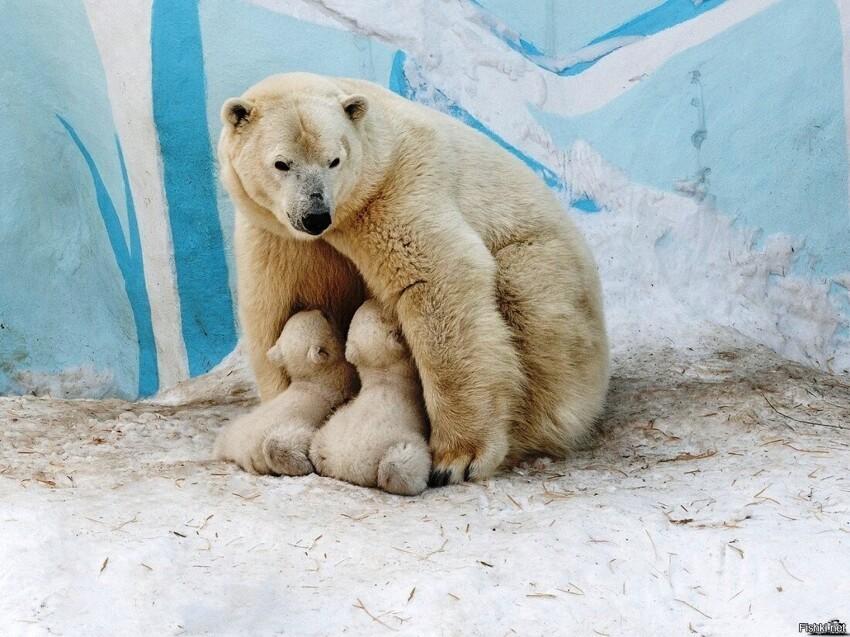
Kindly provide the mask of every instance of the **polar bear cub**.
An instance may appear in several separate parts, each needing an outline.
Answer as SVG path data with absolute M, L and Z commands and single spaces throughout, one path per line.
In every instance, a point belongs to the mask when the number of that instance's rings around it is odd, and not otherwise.
M 309 456 L 318 473 L 366 487 L 378 487 L 388 492 L 401 495 L 417 495 L 426 488 L 431 465 L 431 458 L 427 441 L 427 423 L 418 374 L 410 354 L 395 326 L 386 320 L 377 301 L 371 300 L 364 303 L 356 312 L 350 325 L 345 354 L 348 361 L 355 365 L 361 381 L 361 390 L 354 400 L 336 411 L 313 438 Z
M 215 447 L 216 458 L 234 461 L 245 470 L 259 474 L 306 475 L 314 471 L 308 456 L 309 447 L 316 430 L 336 407 L 350 398 L 355 393 L 357 382 L 355 369 L 344 358 L 342 338 L 319 310 L 296 313 L 286 323 L 276 343 L 266 352 L 270 362 L 284 369 L 290 379 L 290 386 L 271 400 L 263 403 L 250 413 L 236 420 L 219 435 Z

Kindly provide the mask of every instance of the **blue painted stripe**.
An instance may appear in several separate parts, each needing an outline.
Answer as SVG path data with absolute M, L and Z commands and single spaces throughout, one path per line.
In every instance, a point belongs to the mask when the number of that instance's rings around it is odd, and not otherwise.
M 597 203 L 593 200 L 587 197 L 582 197 L 571 202 L 572 207 L 576 208 L 585 212 L 599 212 L 601 209 Z
M 157 391 L 159 383 L 157 365 L 157 355 L 152 325 L 150 304 L 145 281 L 143 257 L 140 244 L 136 214 L 122 149 L 116 136 L 116 145 L 120 166 L 127 210 L 130 249 L 126 244 L 122 227 L 114 204 L 94 159 L 72 125 L 60 116 L 56 117 L 65 129 L 83 157 L 92 178 L 97 203 L 112 250 L 122 277 L 135 323 L 138 347 L 138 396 L 149 396 Z
M 479 120 L 466 110 L 450 99 L 440 90 L 435 88 L 427 92 L 428 103 L 437 109 L 456 118 L 485 135 L 521 160 L 539 175 L 550 187 L 563 190 L 565 186 L 556 173 L 509 143 L 487 127 Z M 424 94 L 418 88 L 411 85 L 404 70 L 407 55 L 402 51 L 398 51 L 394 58 L 389 81 L 389 88 L 398 94 L 413 101 L 423 101 Z
M 402 50 L 398 50 L 394 55 L 389 77 L 388 86 L 389 90 L 399 95 L 408 99 L 413 100 L 413 91 L 405 72 L 404 68 L 407 56 Z
M 119 141 L 116 135 L 116 145 L 124 188 L 126 209 L 128 218 L 129 252 L 132 265 L 132 276 L 125 279 L 129 300 L 133 310 L 139 347 L 139 395 L 143 397 L 151 395 L 157 391 L 159 384 L 156 347 L 152 323 L 150 302 L 146 287 L 144 261 L 138 228 L 137 217 L 123 152 Z
M 725 0 L 703 0 L 699 3 L 692 0 L 668 0 L 662 4 L 640 15 L 591 41 L 587 47 L 620 37 L 647 37 L 686 21 L 690 20 L 722 4 Z M 566 66 L 558 58 L 544 54 L 537 46 L 501 25 L 479 0 L 469 0 L 482 12 L 486 14 L 486 22 L 491 32 L 508 46 L 542 69 L 564 76 L 575 76 L 594 66 L 598 61 L 633 42 L 628 41 L 605 52 L 592 59 Z
M 182 332 L 187 352 L 189 371 L 192 376 L 208 371 L 233 349 L 236 343 L 236 335 L 226 259 L 217 206 L 213 159 L 206 114 L 205 72 L 197 0 L 154 0 L 151 30 L 153 108 L 163 164 L 165 192 L 168 204 L 182 319 Z
M 637 16 L 631 20 L 591 41 L 590 45 L 599 43 L 613 38 L 627 36 L 649 36 L 692 19 L 708 11 L 717 7 L 727 0 L 703 0 L 697 3 L 692 0 L 668 0 L 657 7 Z
M 411 84 L 405 72 L 406 54 L 400 50 L 394 56 L 388 86 L 395 93 L 410 100 L 425 103 L 461 121 L 490 138 L 500 146 L 518 158 L 542 178 L 548 187 L 561 191 L 567 190 L 563 180 L 553 171 L 508 142 L 435 87 L 425 92 Z M 578 200 L 588 202 L 578 209 L 588 212 L 595 212 L 601 209 L 589 199 L 583 198 Z
M 113 252 L 122 275 L 126 280 L 131 271 L 130 258 L 125 242 L 121 223 L 107 189 L 94 160 L 85 145 L 72 126 L 62 117 L 57 114 L 57 118 L 69 135 L 83 157 L 85 162 L 92 177 L 95 190 L 96 199 Z

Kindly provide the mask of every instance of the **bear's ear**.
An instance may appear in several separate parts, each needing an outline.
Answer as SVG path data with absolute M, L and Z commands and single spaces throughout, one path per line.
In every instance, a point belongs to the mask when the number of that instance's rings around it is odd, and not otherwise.
M 222 122 L 226 125 L 237 127 L 249 121 L 255 110 L 255 106 L 251 101 L 241 98 L 230 98 L 224 104 L 221 111 L 221 116 Z
M 359 95 L 351 95 L 344 98 L 341 103 L 343 108 L 348 116 L 352 121 L 356 121 L 362 118 L 368 110 L 368 102 L 365 96 Z
M 317 364 L 321 364 L 325 362 L 329 358 L 329 354 L 324 348 L 314 345 L 309 348 L 308 353 L 308 357 L 313 363 Z
M 280 348 L 275 344 L 267 351 L 266 356 L 269 361 L 276 366 L 281 367 L 284 365 L 284 359 L 280 351 Z

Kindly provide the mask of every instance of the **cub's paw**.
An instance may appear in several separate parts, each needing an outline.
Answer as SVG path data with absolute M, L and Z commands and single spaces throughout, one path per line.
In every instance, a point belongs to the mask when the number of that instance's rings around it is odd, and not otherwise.
M 278 425 L 270 431 L 262 443 L 262 453 L 264 462 L 272 472 L 279 475 L 294 476 L 308 475 L 314 471 L 313 465 L 308 456 L 310 445 L 316 430 L 309 426 L 298 423 L 288 423 L 283 425 Z
M 308 457 L 318 475 L 327 476 L 331 467 L 328 461 L 328 427 L 324 426 L 316 432 L 311 441 L 308 453 Z
M 470 443 L 465 444 L 443 445 L 432 435 L 431 446 L 433 463 L 428 482 L 429 487 L 439 487 L 458 483 L 469 480 L 477 481 L 485 479 L 494 474 L 505 459 L 509 446 L 507 432 L 491 431 L 485 441 L 476 444 Z
M 427 487 L 431 461 L 430 453 L 424 440 L 420 443 L 408 442 L 400 442 L 390 447 L 382 457 L 378 466 L 377 479 L 377 486 L 387 492 L 399 495 L 418 495 Z
M 214 458 L 231 461 L 247 472 L 260 475 L 272 473 L 265 460 L 262 450 L 262 443 L 265 430 L 252 420 L 252 416 L 249 414 L 229 425 L 218 435 L 214 449 Z

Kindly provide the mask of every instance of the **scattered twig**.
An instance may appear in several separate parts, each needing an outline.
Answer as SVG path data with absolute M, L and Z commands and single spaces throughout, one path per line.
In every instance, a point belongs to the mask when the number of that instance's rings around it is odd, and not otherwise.
M 523 510 L 523 508 L 511 495 L 506 493 L 507 498 L 520 510 Z
M 395 550 L 413 555 L 419 559 L 424 561 L 429 559 L 434 555 L 443 552 L 448 542 L 447 538 L 439 548 L 424 555 L 421 555 L 409 550 L 398 547 L 391 547 Z
M 763 493 L 772 485 L 770 484 L 769 484 L 766 486 L 756 494 L 752 497 L 756 498 L 760 498 Z
M 126 521 L 112 528 L 111 530 L 114 531 L 122 530 L 124 526 L 138 521 L 136 515 L 131 519 Z
M 575 493 L 559 490 L 549 490 L 546 480 L 542 483 L 543 485 L 543 495 L 549 499 L 545 503 L 547 505 L 556 499 L 567 499 L 575 497 Z
M 556 590 L 569 594 L 574 595 L 585 595 L 584 591 L 578 586 L 571 582 L 568 582 L 568 586 L 576 590 L 572 590 L 560 588 L 556 588 Z
M 374 512 L 368 512 L 355 516 L 349 515 L 351 514 L 341 513 L 340 515 L 349 519 L 353 521 L 360 521 L 374 514 Z
M 647 529 L 643 528 L 652 546 L 653 550 L 656 560 L 658 559 L 658 554 L 656 546 L 652 538 Z
M 807 449 L 797 447 L 788 442 L 784 442 L 783 445 L 801 453 L 826 454 L 828 454 L 831 452 L 829 450 Z
M 717 451 L 716 450 L 712 450 L 701 453 L 695 454 L 688 452 L 683 452 L 672 458 L 663 458 L 658 461 L 658 463 L 679 461 L 698 460 L 708 458 L 716 455 Z
M 828 424 L 819 422 L 800 419 L 796 418 L 777 409 L 763 392 L 759 392 L 772 410 L 781 416 L 798 423 L 837 429 L 844 430 L 848 429 L 839 425 Z M 794 429 L 789 426 L 792 430 Z
M 232 494 L 245 500 L 253 500 L 260 496 L 260 492 L 257 492 L 252 495 L 247 496 L 236 492 L 232 492 Z
M 352 605 L 356 608 L 363 610 L 372 620 L 372 621 L 377 623 L 392 631 L 396 632 L 398 630 L 392 627 L 385 623 L 378 617 L 372 614 L 365 606 L 362 601 L 358 597 L 357 604 Z
M 200 525 L 193 525 L 186 523 L 186 527 L 187 526 L 191 528 L 195 528 L 198 532 L 204 529 L 208 523 L 210 519 L 215 515 L 210 513 L 203 521 Z
M 651 419 L 646 426 L 640 428 L 649 431 L 654 431 L 659 433 L 668 440 L 677 441 L 682 439 L 677 436 L 670 434 L 655 426 L 655 420 Z
M 785 565 L 783 560 L 779 560 L 781 565 L 787 574 L 791 577 L 799 582 L 804 583 L 804 580 L 796 576 L 792 573 L 789 570 L 786 565 Z
M 108 555 L 104 560 L 100 568 L 99 573 L 99 574 L 103 572 L 106 569 L 109 559 Z
M 687 606 L 694 610 L 708 619 L 712 619 L 713 618 L 702 611 L 686 601 L 674 597 L 674 600 Z

